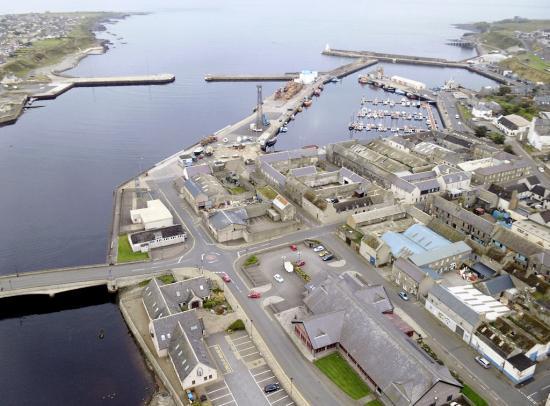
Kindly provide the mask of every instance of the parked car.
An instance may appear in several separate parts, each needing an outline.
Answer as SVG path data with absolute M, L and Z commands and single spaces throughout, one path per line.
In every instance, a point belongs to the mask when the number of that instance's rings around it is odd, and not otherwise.
M 408 301 L 409 299 L 407 292 L 403 291 L 400 291 L 398 294 L 403 300 Z
M 223 272 L 221 275 L 223 281 L 227 283 L 231 282 L 231 278 L 230 277 L 227 273 Z
M 455 117 L 455 119 L 459 119 L 460 118 L 458 114 L 456 114 Z
M 479 356 L 476 356 L 475 359 L 480 365 L 486 369 L 489 369 L 491 365 L 489 361 L 483 357 Z
M 280 283 L 284 282 L 284 281 L 283 277 L 279 274 L 275 274 L 273 277 L 276 281 Z
M 206 402 L 208 399 L 206 394 L 202 394 L 200 397 L 200 401 L 202 402 Z
M 280 390 L 280 384 L 278 383 L 272 383 L 274 384 L 269 384 L 264 387 L 264 392 L 267 393 L 271 393 Z
M 321 257 L 323 257 L 330 254 L 330 252 L 329 252 L 325 250 L 325 251 L 320 252 L 319 255 Z
M 249 298 L 253 298 L 254 299 L 259 298 L 261 297 L 261 293 L 256 291 L 250 291 L 250 293 L 248 295 Z
M 313 249 L 314 252 L 320 252 L 325 250 L 324 246 L 322 245 L 318 245 L 320 246 L 317 246 L 314 248 Z
M 295 262 L 295 266 L 302 267 L 306 264 L 304 260 L 300 260 Z
M 297 251 L 297 246 L 294 244 L 290 245 L 291 252 L 292 251 Z
M 328 261 L 333 259 L 334 257 L 334 255 L 330 253 L 327 255 L 326 255 L 323 257 L 322 258 L 323 261 Z

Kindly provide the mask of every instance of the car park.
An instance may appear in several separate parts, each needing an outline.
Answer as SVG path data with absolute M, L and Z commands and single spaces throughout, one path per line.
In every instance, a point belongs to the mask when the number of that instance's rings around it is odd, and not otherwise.
M 476 356 L 475 359 L 483 368 L 488 369 L 489 369 L 491 365 L 489 361 L 483 357 L 479 356 Z
M 226 273 L 225 272 L 221 274 L 222 280 L 227 283 L 231 282 L 231 280 L 230 276 Z
M 403 291 L 401 291 L 397 294 L 401 297 L 400 298 L 406 301 L 410 300 L 409 299 L 407 292 Z
M 272 277 L 279 283 L 285 282 L 284 281 L 283 277 L 279 274 L 276 274 Z
M 271 393 L 280 390 L 280 384 L 278 383 L 272 383 L 274 384 L 269 384 L 264 387 L 264 392 L 267 393 Z
M 314 252 L 320 252 L 325 250 L 324 246 L 322 245 L 318 245 L 320 246 L 317 246 L 314 248 L 313 249 Z

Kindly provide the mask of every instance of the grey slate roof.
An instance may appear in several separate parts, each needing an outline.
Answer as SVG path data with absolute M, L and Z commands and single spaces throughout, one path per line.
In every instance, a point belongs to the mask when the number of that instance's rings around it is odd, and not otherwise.
M 425 274 L 420 268 L 413 263 L 407 259 L 400 257 L 395 260 L 394 265 L 396 267 L 413 279 L 415 282 L 420 283 L 424 280 Z
M 199 185 L 191 178 L 190 178 L 183 182 L 183 185 L 193 197 L 197 197 L 198 195 L 202 193 L 202 191 Z
M 211 285 L 209 280 L 202 276 L 161 286 L 160 289 L 163 295 L 167 305 L 171 313 L 181 312 L 181 305 L 186 304 L 195 296 L 203 300 L 211 295 Z
M 467 172 L 458 172 L 454 173 L 448 174 L 442 176 L 443 181 L 447 184 L 451 183 L 460 182 L 471 178 L 471 174 Z
M 488 167 L 480 168 L 477 169 L 473 172 L 479 175 L 486 176 L 494 174 L 506 172 L 518 169 L 526 168 L 530 167 L 530 163 L 524 160 L 520 160 L 518 161 L 510 162 Z
M 183 329 L 188 335 L 197 337 L 198 338 L 202 337 L 204 328 L 201 320 L 197 318 L 196 311 L 193 309 L 187 311 L 174 314 L 156 319 L 152 322 L 155 335 L 160 350 L 166 349 L 169 345 L 176 326 L 180 323 Z
M 170 315 L 169 307 L 164 297 L 161 292 L 160 287 L 163 284 L 157 278 L 153 278 L 148 284 L 145 288 L 143 294 L 143 300 L 145 307 L 150 319 L 155 319 L 161 317 Z
M 510 289 L 515 287 L 511 278 L 509 275 L 501 275 L 494 278 L 480 283 L 482 288 L 488 295 L 493 296 L 498 295 L 505 291 L 505 290 Z
M 202 277 L 195 278 L 170 284 L 164 284 L 156 278 L 152 279 L 145 288 L 143 294 L 143 301 L 150 319 L 155 319 L 177 313 L 181 312 L 180 303 L 187 303 L 194 293 L 197 297 L 204 298 L 210 295 L 211 288 L 210 283 L 206 278 Z
M 498 226 L 493 235 L 492 239 L 499 242 L 509 249 L 526 257 L 530 256 L 543 251 L 543 248 L 537 244 L 531 242 L 519 236 L 515 233 L 503 227 Z
M 314 349 L 317 349 L 337 343 L 340 341 L 345 312 L 341 310 L 339 311 L 315 315 L 303 321 L 303 325 Z
M 247 211 L 243 208 L 239 208 L 235 209 L 223 210 L 218 211 L 208 219 L 209 223 L 217 230 L 221 230 L 229 226 L 234 224 L 246 226 L 248 219 L 248 215 Z
M 359 364 L 381 389 L 394 405 L 402 406 L 414 404 L 428 392 L 436 383 L 441 382 L 460 387 L 459 383 L 451 376 L 447 368 L 436 363 L 411 340 L 400 331 L 373 306 L 367 305 L 358 300 L 342 278 L 330 277 L 315 287 L 304 300 L 307 307 L 316 315 L 344 310 L 343 324 L 340 344 Z
M 439 182 L 435 179 L 429 179 L 431 180 L 419 181 L 421 182 L 416 182 L 415 185 L 422 193 L 422 191 L 431 190 L 439 190 L 440 186 Z
M 458 299 L 445 288 L 437 284 L 435 284 L 428 292 L 435 297 L 458 315 L 472 326 L 476 326 L 481 320 L 481 316 L 471 308 Z
M 393 312 L 394 307 L 389 298 L 385 289 L 382 285 L 372 285 L 355 291 L 354 294 L 357 299 L 364 303 L 374 306 L 380 313 Z
M 493 223 L 490 222 L 481 217 L 476 215 L 445 199 L 439 196 L 434 196 L 434 205 L 439 208 L 455 216 L 464 222 L 488 234 L 492 233 L 494 227 Z
M 396 176 L 395 176 L 391 178 L 391 183 L 396 186 L 396 187 L 409 193 L 413 192 L 416 188 L 417 189 L 416 185 L 413 184 L 407 181 Z
M 214 368 L 208 355 L 204 341 L 202 337 L 198 338 L 192 335 L 187 335 L 181 323 L 178 323 L 174 331 L 168 351 L 180 380 L 183 381 L 189 374 L 199 363 Z
M 534 124 L 535 131 L 541 136 L 549 136 L 550 134 L 550 119 L 536 118 Z
M 317 173 L 317 170 L 315 166 L 311 165 L 307 166 L 298 168 L 294 168 L 289 171 L 291 175 L 297 177 L 304 176 L 313 175 Z

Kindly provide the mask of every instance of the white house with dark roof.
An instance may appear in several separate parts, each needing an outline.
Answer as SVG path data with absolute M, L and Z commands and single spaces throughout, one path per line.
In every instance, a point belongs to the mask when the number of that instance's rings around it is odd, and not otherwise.
M 154 346 L 159 357 L 169 357 L 184 390 L 191 388 L 216 380 L 218 376 L 216 368 L 210 357 L 204 338 L 204 326 L 201 319 L 197 317 L 196 308 L 201 307 L 203 303 L 211 294 L 211 285 L 209 280 L 203 277 L 198 277 L 169 284 L 165 284 L 154 277 L 143 290 L 142 300 L 149 319 L 149 330 Z
M 495 120 L 495 125 L 508 136 L 517 137 L 521 139 L 527 132 L 530 125 L 530 122 L 522 117 L 515 114 L 511 114 L 506 116 L 501 116 Z

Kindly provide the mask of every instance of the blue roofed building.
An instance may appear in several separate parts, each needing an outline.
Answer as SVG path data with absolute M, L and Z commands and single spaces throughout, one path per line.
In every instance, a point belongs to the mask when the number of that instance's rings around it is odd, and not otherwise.
M 387 232 L 381 236 L 381 240 L 388 246 L 393 258 L 407 258 L 418 267 L 423 268 L 427 268 L 440 274 L 458 268 L 469 256 L 471 252 L 471 248 L 463 241 L 452 242 L 438 234 L 423 224 L 414 224 L 403 233 Z

